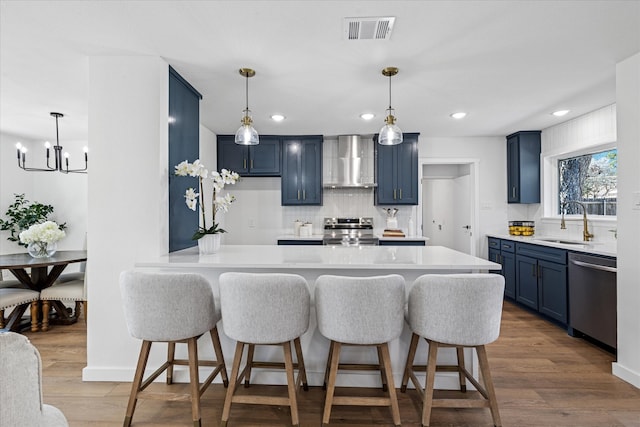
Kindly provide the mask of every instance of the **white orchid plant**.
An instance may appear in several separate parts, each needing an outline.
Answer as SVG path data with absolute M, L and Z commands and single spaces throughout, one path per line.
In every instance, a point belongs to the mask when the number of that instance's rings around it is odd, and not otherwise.
M 200 204 L 200 209 L 202 217 L 202 224 L 191 238 L 196 241 L 207 234 L 212 234 L 225 233 L 227 230 L 221 229 L 216 221 L 216 212 L 221 210 L 227 212 L 231 203 L 235 202 L 235 197 L 227 192 L 225 195 L 220 195 L 225 186 L 235 184 L 240 178 L 237 173 L 223 168 L 220 172 L 216 171 L 209 172 L 199 159 L 191 163 L 184 161 L 175 166 L 175 176 L 183 176 L 198 177 L 199 192 L 193 188 L 188 188 L 185 193 L 185 203 L 189 209 L 196 211 L 198 203 Z M 212 198 L 212 219 L 213 225 L 207 228 L 204 199 L 204 190 L 203 181 L 211 178 L 213 183 Z
M 20 241 L 25 244 L 40 242 L 45 243 L 53 243 L 65 237 L 66 233 L 59 228 L 58 224 L 52 221 L 46 221 L 39 224 L 35 224 L 31 226 L 26 230 L 21 232 L 19 236 Z

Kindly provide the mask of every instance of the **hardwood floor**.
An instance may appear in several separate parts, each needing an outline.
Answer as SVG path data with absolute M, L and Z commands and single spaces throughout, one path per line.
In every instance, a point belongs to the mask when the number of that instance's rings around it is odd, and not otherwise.
M 596 427 L 611 426 L 640 427 L 640 390 L 610 374 L 614 356 L 583 340 L 569 337 L 564 330 L 505 301 L 501 337 L 487 348 L 502 419 L 503 426 L 555 426 Z M 48 332 L 26 333 L 41 354 L 43 362 L 43 386 L 44 402 L 58 407 L 63 411 L 72 426 L 118 426 L 122 424 L 131 383 L 99 382 L 81 382 L 81 370 L 86 364 L 86 328 L 83 320 L 72 326 L 53 326 Z M 140 401 L 133 418 L 133 426 L 192 426 L 189 402 Z M 287 407 L 258 407 L 238 404 L 232 407 L 230 426 L 287 426 L 291 420 Z M 392 426 L 389 408 L 335 407 L 332 412 L 331 426 Z M 434 409 L 431 426 L 488 426 L 493 424 L 488 409 Z M 320 387 L 313 387 L 308 391 L 298 393 L 301 427 L 320 427 L 324 394 Z M 225 390 L 221 384 L 214 384 L 204 394 L 202 400 L 203 426 L 219 426 Z M 405 393 L 398 393 L 403 426 L 419 426 L 421 404 L 414 389 Z M 166 385 L 154 383 L 150 386 L 162 390 Z M 184 387 L 186 392 L 187 385 L 180 384 L 171 387 Z M 263 388 L 271 393 L 271 387 L 255 386 Z

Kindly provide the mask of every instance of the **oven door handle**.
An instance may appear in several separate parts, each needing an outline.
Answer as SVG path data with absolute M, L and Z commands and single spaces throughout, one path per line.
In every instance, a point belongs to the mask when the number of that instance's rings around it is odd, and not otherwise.
M 579 266 L 596 270 L 614 273 L 617 273 L 617 268 L 615 267 L 611 267 L 584 262 L 575 260 L 571 260 L 571 264 L 572 263 Z

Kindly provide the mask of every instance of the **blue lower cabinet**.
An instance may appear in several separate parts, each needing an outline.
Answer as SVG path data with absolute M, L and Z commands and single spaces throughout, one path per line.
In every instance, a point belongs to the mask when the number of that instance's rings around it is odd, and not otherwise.
M 424 246 L 426 245 L 425 241 L 417 240 L 406 240 L 402 241 L 396 240 L 379 240 L 379 245 L 382 246 Z
M 496 238 L 489 238 L 489 249 L 488 247 L 489 260 L 501 264 L 501 270 L 495 272 L 504 276 L 505 280 L 505 296 L 511 299 L 516 299 L 516 270 L 515 247 L 515 243 L 508 240 L 503 240 Z

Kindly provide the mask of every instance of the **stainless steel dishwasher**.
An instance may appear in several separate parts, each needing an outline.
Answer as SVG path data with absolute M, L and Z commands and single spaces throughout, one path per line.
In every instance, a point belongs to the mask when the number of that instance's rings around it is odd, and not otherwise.
M 568 283 L 569 293 L 569 333 L 573 336 L 580 336 L 580 333 L 595 339 L 615 349 L 617 348 L 617 311 L 616 288 L 617 267 L 615 258 L 597 256 L 578 253 L 569 253 Z

